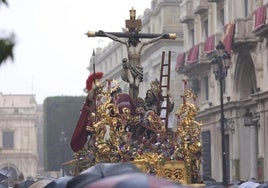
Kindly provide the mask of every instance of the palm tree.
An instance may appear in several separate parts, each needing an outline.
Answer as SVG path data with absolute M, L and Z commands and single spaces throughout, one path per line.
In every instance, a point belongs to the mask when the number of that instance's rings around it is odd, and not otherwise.
M 15 44 L 14 41 L 14 37 L 12 36 L 4 38 L 0 38 L 0 65 L 6 60 L 10 57 L 12 60 L 13 58 L 13 48 Z M 3 3 L 5 5 L 8 6 L 8 2 L 5 0 L 0 0 L 0 8 Z

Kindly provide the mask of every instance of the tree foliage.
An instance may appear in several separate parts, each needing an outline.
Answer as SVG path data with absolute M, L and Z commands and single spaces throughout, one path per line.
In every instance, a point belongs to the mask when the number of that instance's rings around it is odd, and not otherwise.
M 10 36 L 12 37 L 0 38 L 0 65 L 6 60 L 9 58 L 11 58 L 13 61 L 13 50 L 15 43 L 13 38 L 15 37 Z M 5 0 L 0 0 L 0 8 L 3 4 L 7 6 L 8 6 L 8 2 Z
M 83 103 L 85 99 L 84 97 L 47 97 L 44 102 L 44 162 L 44 166 L 46 170 L 57 171 L 61 168 L 61 164 L 68 161 L 73 159 L 73 153 L 70 146 L 70 142 L 72 135 L 77 123 Z M 64 131 L 66 137 L 66 141 L 62 141 L 60 136 L 62 131 Z
M 13 38 L 0 38 L 0 64 L 1 64 L 10 57 L 13 61 L 13 51 L 14 43 L 12 39 Z
M 3 3 L 4 4 L 7 6 L 8 6 L 8 2 L 5 0 L 0 0 L 0 7 Z

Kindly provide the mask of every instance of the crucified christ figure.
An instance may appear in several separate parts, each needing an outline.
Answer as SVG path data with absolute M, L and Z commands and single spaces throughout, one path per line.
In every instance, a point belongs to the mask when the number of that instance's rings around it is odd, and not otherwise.
M 100 35 L 105 36 L 115 41 L 119 42 L 123 44 L 127 47 L 127 50 L 128 58 L 124 58 L 122 61 L 122 65 L 123 65 L 121 76 L 123 80 L 129 83 L 129 94 L 134 101 L 136 101 L 139 93 L 139 85 L 141 81 L 142 83 L 143 77 L 143 68 L 141 64 L 141 58 L 142 48 L 146 45 L 153 43 L 163 38 L 167 38 L 166 34 L 162 34 L 157 37 L 144 41 L 140 41 L 139 38 L 138 33 L 133 33 L 127 40 L 108 33 L 102 31 L 98 31 L 99 36 Z
M 123 67 L 122 69 L 121 76 L 123 80 L 129 83 L 129 94 L 134 102 L 136 103 L 139 92 L 139 85 L 143 80 L 143 68 L 141 64 L 141 58 L 142 48 L 146 45 L 153 43 L 161 39 L 176 39 L 176 34 L 173 33 L 171 34 L 166 33 L 162 34 L 158 34 L 138 33 L 141 29 L 141 20 L 136 20 L 136 14 L 134 9 L 130 10 L 130 20 L 126 20 L 126 28 L 128 28 L 128 32 L 123 33 L 113 32 L 105 32 L 101 30 L 97 32 L 88 32 L 85 34 L 89 37 L 96 37 L 94 36 L 107 37 L 118 42 L 124 44 L 127 48 L 128 57 L 122 60 Z M 141 38 L 147 38 L 147 40 L 140 41 Z

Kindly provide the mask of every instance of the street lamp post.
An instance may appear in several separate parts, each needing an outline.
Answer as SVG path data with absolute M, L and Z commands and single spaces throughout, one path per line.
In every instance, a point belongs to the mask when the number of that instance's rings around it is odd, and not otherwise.
M 220 41 L 216 47 L 216 56 L 212 59 L 211 63 L 213 67 L 213 72 L 215 75 L 215 80 L 219 80 L 220 86 L 220 112 L 221 118 L 220 120 L 222 149 L 222 175 L 223 179 L 222 180 L 224 185 L 227 185 L 227 171 L 226 154 L 225 135 L 225 125 L 224 119 L 225 121 L 224 113 L 223 94 L 224 90 L 223 88 L 223 84 L 227 75 L 228 70 L 230 67 L 230 61 L 231 57 L 225 49 L 225 47 L 221 41 Z

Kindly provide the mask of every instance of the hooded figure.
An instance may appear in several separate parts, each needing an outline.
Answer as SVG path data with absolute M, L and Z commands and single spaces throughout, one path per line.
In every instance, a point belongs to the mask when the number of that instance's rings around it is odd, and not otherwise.
M 90 133 L 86 129 L 87 126 L 91 126 L 92 122 L 91 113 L 96 111 L 96 91 L 98 88 L 97 84 L 102 77 L 103 77 L 103 73 L 101 72 L 90 74 L 86 81 L 86 86 L 85 90 L 88 94 L 85 102 L 81 110 L 80 116 L 73 134 L 71 141 L 71 147 L 74 152 L 81 150 L 84 146 L 87 140 L 87 138 Z

